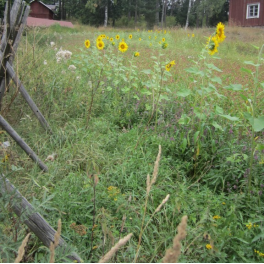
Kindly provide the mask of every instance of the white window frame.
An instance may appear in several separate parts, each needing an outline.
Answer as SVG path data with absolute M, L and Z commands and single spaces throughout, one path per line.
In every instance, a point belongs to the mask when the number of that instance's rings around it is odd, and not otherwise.
M 251 3 L 253 4 L 248 4 L 247 6 L 247 10 L 246 19 L 255 18 L 259 18 L 260 10 L 260 3 Z M 253 6 L 258 6 L 257 9 L 258 7 L 258 12 L 257 16 L 254 16 L 254 13 L 253 16 L 250 16 L 250 12 L 249 14 L 250 8 Z

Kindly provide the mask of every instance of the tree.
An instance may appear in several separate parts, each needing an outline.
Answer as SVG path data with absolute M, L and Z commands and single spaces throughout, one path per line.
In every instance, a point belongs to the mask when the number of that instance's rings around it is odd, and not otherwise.
M 189 0 L 189 2 L 187 16 L 185 28 L 185 31 L 188 27 L 189 23 L 189 18 L 192 4 L 192 2 L 193 1 Z

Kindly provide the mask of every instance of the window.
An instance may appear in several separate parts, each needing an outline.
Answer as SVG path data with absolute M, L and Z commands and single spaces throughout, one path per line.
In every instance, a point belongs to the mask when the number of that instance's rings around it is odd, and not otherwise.
M 247 19 L 252 18 L 259 18 L 260 3 L 255 3 L 257 4 L 248 4 L 247 7 Z

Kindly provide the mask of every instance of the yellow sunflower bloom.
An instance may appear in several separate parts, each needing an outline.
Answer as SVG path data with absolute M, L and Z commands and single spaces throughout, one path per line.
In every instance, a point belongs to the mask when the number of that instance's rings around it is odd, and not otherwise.
M 129 37 L 129 39 L 132 39 L 132 34 L 130 34 Z
M 165 66 L 166 71 L 170 71 L 173 65 L 175 65 L 175 60 L 172 61 Z
M 218 39 L 219 44 L 220 43 L 224 41 L 226 37 L 224 33 L 225 26 L 220 21 L 217 25 L 216 31 L 216 35 Z
M 90 46 L 90 40 L 86 39 L 88 40 L 85 40 L 85 47 L 88 49 Z
M 212 249 L 212 246 L 209 244 L 207 244 L 206 247 L 208 250 Z
M 139 42 L 140 41 L 143 39 L 139 38 Z
M 219 45 L 218 41 L 218 37 L 216 36 L 212 36 L 214 37 L 209 37 L 207 44 L 207 46 L 206 46 L 210 55 L 214 55 L 214 54 L 219 51 L 217 49 Z
M 116 35 L 116 39 L 119 40 L 120 38 L 120 36 L 118 35 Z
M 106 39 L 109 40 L 109 36 L 107 36 Z
M 134 57 L 139 57 L 140 55 L 140 53 L 139 52 L 135 52 L 134 55 Z
M 125 52 L 127 51 L 128 47 L 128 45 L 123 41 L 119 43 L 119 50 L 124 53 Z
M 162 42 L 165 42 L 165 38 L 162 38 Z
M 102 41 L 102 37 L 100 36 L 98 36 L 96 40 L 96 42 L 98 42 Z
M 105 45 L 103 41 L 98 41 L 96 44 L 96 45 L 99 50 L 103 50 Z
M 168 47 L 168 44 L 164 42 L 162 45 L 162 48 L 165 49 Z
M 112 36 L 110 39 L 111 43 L 113 40 Z

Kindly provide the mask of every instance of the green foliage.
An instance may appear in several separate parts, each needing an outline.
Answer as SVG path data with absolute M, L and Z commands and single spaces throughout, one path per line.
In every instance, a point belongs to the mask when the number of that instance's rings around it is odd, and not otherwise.
M 95 29 L 85 29 L 85 33 L 53 27 L 47 30 L 28 31 L 18 52 L 16 64 L 23 83 L 52 126 L 53 135 L 46 134 L 20 96 L 16 96 L 16 104 L 8 109 L 5 116 L 43 160 L 52 153 L 57 153 L 54 160 L 46 160 L 50 172 L 42 173 L 17 146 L 7 149 L 1 149 L 1 170 L 54 228 L 58 219 L 62 218 L 62 236 L 77 252 L 85 262 L 97 262 L 122 237 L 132 232 L 134 237 L 112 258 L 112 262 L 134 262 L 142 222 L 146 228 L 143 233 L 137 262 L 161 262 L 166 250 L 170 247 L 182 215 L 188 215 L 187 237 L 182 243 L 180 262 L 262 262 L 263 238 L 263 217 L 261 213 L 263 206 L 263 112 L 263 76 L 254 76 L 260 62 L 255 62 L 255 53 L 241 54 L 230 48 L 237 43 L 233 39 L 220 44 L 218 57 L 209 55 L 207 49 L 202 50 L 205 45 L 204 32 L 195 31 L 195 37 L 179 30 L 170 32 L 120 31 L 99 32 Z M 26 228 L 20 219 L 11 212 L 9 206 L 10 196 L 0 198 L 1 212 L 0 240 L 5 242 L 0 246 L 2 262 L 12 262 L 19 246 L 26 233 Z M 30 241 L 25 256 L 25 262 L 48 262 L 50 252 L 33 236 Z M 145 208 L 147 174 L 152 174 L 159 144 L 162 148 L 159 172 L 156 182 L 150 190 L 148 203 Z M 118 40 L 115 46 L 106 38 L 117 35 L 128 43 L 128 50 L 122 54 L 118 49 Z M 60 46 L 73 52 L 72 57 L 57 63 L 56 55 Z M 104 51 L 95 47 L 96 37 L 106 34 Z M 4 98 L 4 110 L 16 93 L 12 86 Z M 168 193 L 171 197 L 158 213 L 153 213 Z M 56 250 L 55 260 L 63 262 L 65 253 Z M 252 78 L 256 85 L 256 101 L 250 89 Z M 0 142 L 13 141 L 4 133 L 0 133 Z M 84 39 L 89 39 L 92 45 L 88 50 L 84 47 Z M 162 38 L 166 38 L 167 48 L 162 49 Z M 167 72 L 166 67 L 174 60 L 175 64 Z M 76 71 L 69 70 L 70 65 L 76 65 Z M 51 48 L 51 41 L 55 41 L 55 47 Z M 139 57 L 133 56 L 136 51 L 140 53 Z M 95 184 L 95 174 L 100 180 Z M 249 190 L 250 172 L 252 176 Z M 249 164 L 252 158 L 252 171 Z M 141 219 L 145 211 L 145 220 Z M 253 135 L 254 143 L 249 137 Z

